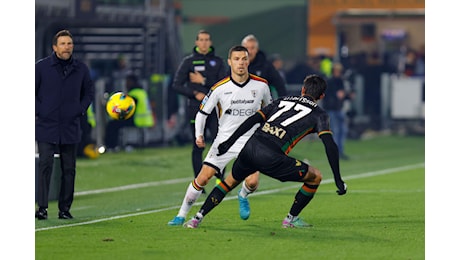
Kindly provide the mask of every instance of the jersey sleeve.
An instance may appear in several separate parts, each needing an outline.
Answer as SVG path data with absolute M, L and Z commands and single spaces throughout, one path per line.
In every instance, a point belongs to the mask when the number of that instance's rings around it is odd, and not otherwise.
M 278 105 L 276 104 L 279 104 L 279 100 L 274 100 L 276 101 L 273 101 L 267 105 L 261 108 L 258 112 L 267 120 L 267 115 L 269 115 L 273 109 L 275 109 Z
M 318 136 L 320 136 L 323 134 L 330 134 L 332 133 L 330 129 L 329 117 L 327 113 L 323 111 L 318 117 L 317 127 L 316 131 L 317 129 Z
M 196 139 L 201 136 L 205 137 L 204 136 L 205 126 L 207 117 L 208 116 L 200 112 L 199 111 L 196 115 L 195 120 L 195 137 Z
M 268 84 L 266 88 L 263 89 L 265 89 L 263 97 L 262 106 L 263 107 L 264 107 L 272 103 L 273 102 L 273 98 L 272 98 L 270 90 L 268 86 Z
M 211 113 L 216 106 L 217 106 L 219 99 L 218 94 L 219 96 L 219 89 L 217 88 L 215 89 L 211 89 L 208 93 L 203 99 L 200 105 L 200 111 L 205 114 L 207 115 L 211 114 Z
M 212 110 L 216 108 L 219 99 L 218 98 L 218 93 L 217 89 L 213 89 L 215 90 L 210 90 L 206 96 L 203 99 L 200 105 L 200 109 L 196 115 L 195 118 L 195 138 L 197 138 L 201 135 L 205 136 L 204 135 L 206 120 L 208 115 L 211 114 Z

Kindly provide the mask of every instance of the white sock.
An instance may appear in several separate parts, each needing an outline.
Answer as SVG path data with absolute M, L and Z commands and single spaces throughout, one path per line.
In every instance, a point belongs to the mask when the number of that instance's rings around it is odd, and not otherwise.
M 245 198 L 250 194 L 254 192 L 256 190 L 251 190 L 247 187 L 246 182 L 245 180 L 242 185 L 242 187 L 239 193 L 240 196 L 244 198 Z
M 202 193 L 202 190 L 199 190 L 199 191 L 195 189 L 192 183 L 190 183 L 188 187 L 183 201 L 179 211 L 178 216 L 183 217 L 185 218 L 193 205 L 198 198 L 199 198 Z M 195 185 L 197 185 L 194 179 Z
M 203 215 L 199 212 L 197 214 L 196 212 L 195 218 L 201 221 L 203 219 Z

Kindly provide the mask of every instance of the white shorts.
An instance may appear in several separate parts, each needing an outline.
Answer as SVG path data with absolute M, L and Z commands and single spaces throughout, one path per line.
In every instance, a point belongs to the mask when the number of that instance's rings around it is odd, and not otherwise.
M 218 150 L 217 148 L 219 144 L 219 142 L 214 142 L 210 148 L 203 162 L 211 165 L 219 169 L 220 174 L 227 165 L 230 162 L 234 159 L 236 159 L 239 153 L 245 144 L 237 141 L 225 154 L 218 156 Z

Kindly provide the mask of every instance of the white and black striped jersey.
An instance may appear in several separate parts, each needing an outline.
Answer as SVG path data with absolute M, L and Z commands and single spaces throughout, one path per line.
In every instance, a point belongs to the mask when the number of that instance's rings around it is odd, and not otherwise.
M 206 116 L 210 114 L 214 109 L 218 108 L 219 126 L 218 133 L 214 142 L 220 143 L 225 140 L 249 117 L 256 113 L 258 110 L 272 102 L 272 98 L 269 87 L 266 80 L 257 76 L 250 74 L 248 80 L 241 84 L 234 81 L 230 76 L 223 79 L 214 85 L 202 102 L 200 106 L 200 110 L 197 114 L 195 125 L 196 134 L 195 137 L 204 136 L 204 129 Z M 236 147 L 242 147 L 253 133 L 257 127 L 257 125 L 238 139 Z

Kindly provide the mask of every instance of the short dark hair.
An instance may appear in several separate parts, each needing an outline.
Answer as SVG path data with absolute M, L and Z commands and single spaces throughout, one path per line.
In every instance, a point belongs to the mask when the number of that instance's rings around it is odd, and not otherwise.
M 238 45 L 231 47 L 229 50 L 228 54 L 228 58 L 230 58 L 232 53 L 235 52 L 240 51 L 244 51 L 248 53 L 249 53 L 247 49 L 248 48 L 244 48 L 246 47 L 239 45 Z
M 315 74 L 307 75 L 303 82 L 303 86 L 305 89 L 305 94 L 312 96 L 314 99 L 318 100 L 323 93 L 325 93 L 325 92 L 327 88 L 327 84 L 325 80 L 321 77 Z
M 53 42 L 52 40 L 53 45 L 57 45 L 57 41 L 59 37 L 65 36 L 69 36 L 73 41 L 73 37 L 69 30 L 62 30 L 58 32 L 57 32 L 53 38 Z
M 210 32 L 204 29 L 202 29 L 198 31 L 196 38 L 197 41 L 198 39 L 200 34 L 205 34 L 209 35 L 209 36 L 211 40 L 211 36 Z

